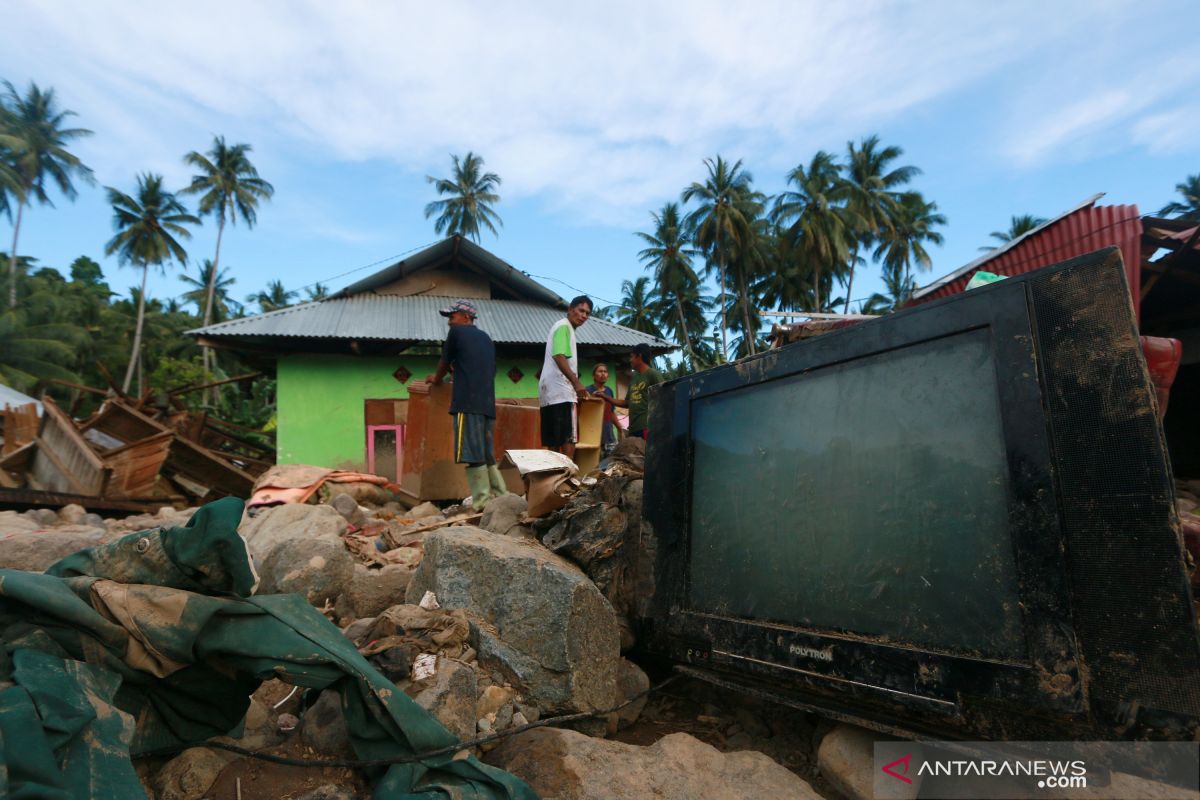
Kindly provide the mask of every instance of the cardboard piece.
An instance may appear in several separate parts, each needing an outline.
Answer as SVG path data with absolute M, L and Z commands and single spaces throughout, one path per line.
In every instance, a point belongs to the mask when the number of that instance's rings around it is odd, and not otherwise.
M 528 504 L 527 517 L 541 517 L 564 506 L 571 495 L 580 488 L 580 483 L 576 477 L 579 469 L 571 459 L 560 453 L 544 450 L 507 450 L 503 461 L 517 468 L 524 481 L 526 498 Z

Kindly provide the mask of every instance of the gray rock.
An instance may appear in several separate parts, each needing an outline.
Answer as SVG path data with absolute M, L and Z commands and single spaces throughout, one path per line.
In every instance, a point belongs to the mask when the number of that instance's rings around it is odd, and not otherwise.
M 413 686 L 409 693 L 416 702 L 431 713 L 444 726 L 461 741 L 473 738 L 476 730 L 476 720 L 475 716 L 477 685 L 475 672 L 470 667 L 449 659 L 438 658 L 434 677 Z
M 540 718 L 540 710 L 535 705 L 518 702 L 514 705 L 516 705 L 517 712 L 527 719 L 529 723 L 537 722 Z
M 348 521 L 355 524 L 359 524 L 363 520 L 363 515 L 355 498 L 348 494 L 339 494 L 333 498 L 330 504 L 338 513 Z
M 224 768 L 237 758 L 232 753 L 204 748 L 193 748 L 185 751 L 170 761 L 153 777 L 151 781 L 157 800 L 198 800 L 204 797 L 209 789 L 215 782 Z
M 243 731 L 241 737 L 218 737 L 218 741 L 236 745 L 247 749 L 256 750 L 272 746 L 282 741 L 283 737 L 271 717 L 270 709 L 256 698 L 251 698 L 251 702 L 243 721 Z
M 15 533 L 27 533 L 46 528 L 39 520 L 27 514 L 21 514 L 14 511 L 0 511 L 0 537 Z
M 534 542 L 490 533 L 471 527 L 455 527 L 431 533 L 425 540 L 425 556 L 408 587 L 407 602 L 417 604 L 426 591 L 433 591 L 444 608 L 465 608 L 473 618 L 470 643 L 476 650 L 480 663 L 488 669 L 498 668 L 523 688 L 525 696 L 544 710 L 579 712 L 606 708 L 611 704 L 616 679 L 620 640 L 615 614 L 609 604 L 579 568 Z
M 346 520 L 329 505 L 285 504 L 260 511 L 258 515 L 242 523 L 239 532 L 247 541 L 250 550 L 255 559 L 263 562 L 273 549 L 284 542 L 296 539 L 308 540 L 321 539 L 340 541 L 340 536 L 346 529 Z
M 87 512 L 83 506 L 76 504 L 68 504 L 59 510 L 58 517 L 61 522 L 67 524 L 80 524 Z
M 47 530 L 30 530 L 12 532 L 0 539 L 0 567 L 37 572 L 41 572 L 59 560 L 78 551 L 106 543 L 106 532 L 102 529 L 79 525 L 68 525 Z M 0 527 L 0 536 L 4 530 Z
M 496 713 L 495 720 L 493 724 L 496 731 L 503 730 L 511 726 L 515 715 L 513 704 L 504 704 Z
M 484 760 L 525 780 L 539 796 L 567 800 L 640 800 L 651 797 L 661 800 L 760 800 L 769 796 L 794 800 L 820 800 L 820 795 L 800 777 L 758 752 L 722 753 L 715 748 L 685 733 L 673 733 L 646 747 L 593 738 L 571 730 L 540 728 L 505 739 L 498 747 L 485 755 Z
M 107 529 L 107 523 L 100 515 L 93 513 L 89 513 L 84 516 L 81 524 L 93 527 Z
M 866 729 L 846 724 L 838 724 L 824 736 L 818 748 L 817 761 L 819 772 L 837 791 L 849 800 L 871 800 L 874 796 L 874 744 L 876 740 L 886 738 Z M 920 786 L 919 778 L 912 783 L 902 786 L 897 782 L 889 796 L 901 800 L 906 797 L 917 797 Z
M 300 727 L 300 736 L 305 743 L 323 756 L 353 757 L 353 751 L 338 692 L 326 689 L 319 697 L 315 703 L 304 712 Z
M 356 617 L 374 617 L 391 606 L 404 603 L 406 590 L 414 571 L 411 567 L 399 564 L 388 565 L 378 569 L 372 569 L 360 564 L 355 564 L 353 577 L 346 589 L 347 595 Z
M 523 527 L 531 531 L 527 526 L 521 525 L 528 507 L 528 503 L 523 496 L 512 494 L 508 494 L 493 499 L 487 503 L 478 527 L 494 533 L 509 535 L 512 529 Z
M 300 593 L 312 604 L 319 607 L 337 598 L 351 582 L 354 572 L 354 560 L 339 539 L 322 537 L 311 539 L 290 539 L 274 547 L 261 564 L 259 594 Z
M 442 515 L 442 510 L 431 502 L 426 501 L 416 506 L 407 512 L 404 516 L 406 518 L 416 520 Z
M 650 689 L 650 680 L 644 671 L 629 659 L 621 658 L 617 674 L 616 694 L 614 705 L 622 703 Z M 623 729 L 635 723 L 639 717 L 647 702 L 648 696 L 643 696 L 616 712 L 618 729 Z
M 343 634 L 349 641 L 357 643 L 358 639 L 367 634 L 375 622 L 375 617 L 367 617 L 369 618 L 357 619 L 343 629 Z
M 58 524 L 60 520 L 58 515 L 54 510 L 43 508 L 33 510 L 31 513 L 43 527 L 51 527 Z M 85 524 L 100 527 L 97 523 L 89 521 L 89 518 L 93 517 L 98 520 L 101 519 L 96 515 L 87 513 L 81 521 Z

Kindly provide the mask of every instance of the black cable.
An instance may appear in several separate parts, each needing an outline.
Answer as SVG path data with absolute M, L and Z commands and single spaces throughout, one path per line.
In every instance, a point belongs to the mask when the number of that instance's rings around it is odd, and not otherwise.
M 306 767 L 367 768 L 411 763 L 454 753 L 519 734 L 532 729 L 603 716 L 618 711 L 681 678 L 683 674 L 675 674 L 609 709 L 558 716 L 434 749 L 414 754 L 382 759 L 365 760 L 349 759 L 299 759 L 251 750 L 222 742 L 210 741 L 161 749 L 140 754 L 135 757 L 142 758 L 167 756 L 193 748 L 207 748 L 227 751 L 235 754 L 285 766 Z

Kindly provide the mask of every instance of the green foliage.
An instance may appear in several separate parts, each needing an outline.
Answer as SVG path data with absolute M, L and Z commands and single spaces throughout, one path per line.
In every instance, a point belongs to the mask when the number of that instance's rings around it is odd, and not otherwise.
M 1168 203 L 1157 213 L 1162 216 L 1173 216 L 1185 221 L 1200 222 L 1200 173 L 1193 175 L 1187 176 L 1185 180 L 1175 186 L 1176 191 L 1180 194 L 1182 199 Z
M 424 214 L 427 219 L 436 216 L 435 232 L 449 236 L 460 235 L 479 242 L 482 226 L 498 236 L 497 225 L 504 225 L 492 206 L 500 202 L 500 196 L 494 191 L 503 182 L 496 173 L 482 173 L 484 160 L 470 151 L 461 161 L 458 155 L 452 155 L 453 170 L 450 178 L 438 178 L 427 176 L 427 181 L 434 185 L 438 195 L 446 198 L 427 203 Z
M 247 296 L 246 301 L 259 303 L 261 312 L 265 313 L 285 308 L 291 305 L 298 296 L 298 292 L 286 289 L 280 280 L 273 280 L 268 283 L 266 289 Z
M 1003 244 L 1013 241 L 1044 224 L 1048 220 L 1032 215 L 1024 214 L 1012 216 L 1009 228 L 1005 231 L 994 231 L 989 234 L 992 238 Z M 986 245 L 978 248 L 982 251 L 994 250 L 999 245 Z

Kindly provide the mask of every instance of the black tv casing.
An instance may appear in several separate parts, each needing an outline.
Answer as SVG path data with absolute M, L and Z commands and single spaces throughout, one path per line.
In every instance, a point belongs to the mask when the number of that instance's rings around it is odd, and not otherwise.
M 1200 636 L 1188 578 L 1169 462 L 1151 381 L 1144 362 L 1120 253 L 1114 247 L 654 387 L 646 461 L 644 514 L 653 544 L 655 593 L 642 612 L 640 641 L 645 649 L 818 712 L 903 735 L 969 739 L 1150 738 L 1194 739 L 1200 722 Z M 990 330 L 1008 472 L 1008 520 L 1016 567 L 1026 657 L 1010 661 L 973 657 L 844 630 L 802 628 L 786 622 L 726 617 L 688 607 L 692 466 L 691 403 L 700 398 L 816 371 L 981 327 Z M 753 475 L 728 475 L 728 481 L 753 480 Z M 785 410 L 803 424 L 803 409 Z

